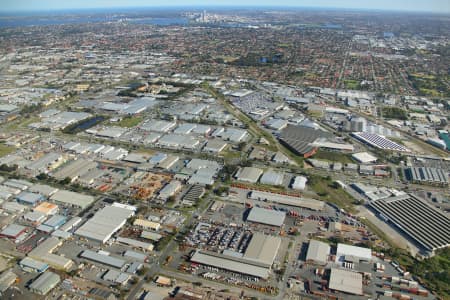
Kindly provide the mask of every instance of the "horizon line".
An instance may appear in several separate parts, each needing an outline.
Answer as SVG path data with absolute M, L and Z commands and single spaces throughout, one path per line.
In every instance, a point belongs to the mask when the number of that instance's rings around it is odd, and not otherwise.
M 403 9 L 364 8 L 346 7 L 319 6 L 297 5 L 242 5 L 236 4 L 232 5 L 224 4 L 218 4 L 216 5 L 160 5 L 138 6 L 126 6 L 118 5 L 120 6 L 103 7 L 105 6 L 86 8 L 62 8 L 30 9 L 26 9 L 0 10 L 0 14 L 25 13 L 34 13 L 57 12 L 63 12 L 78 11 L 78 12 L 94 10 L 109 10 L 132 9 L 181 9 L 194 8 L 198 9 L 213 8 L 219 8 L 223 9 L 226 8 L 230 9 L 234 8 L 239 9 L 262 8 L 293 9 L 291 8 L 304 9 L 309 9 L 331 11 L 349 11 L 372 12 L 386 12 L 409 13 L 437 14 L 444 15 L 450 15 L 450 11 L 425 10 Z

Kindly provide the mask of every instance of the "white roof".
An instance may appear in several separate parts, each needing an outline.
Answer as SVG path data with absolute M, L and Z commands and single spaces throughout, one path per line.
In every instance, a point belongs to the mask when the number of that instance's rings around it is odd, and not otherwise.
M 377 159 L 377 157 L 367 152 L 359 152 L 361 153 L 356 153 L 351 156 L 356 159 L 358 161 L 362 163 L 368 163 L 375 162 Z
M 282 226 L 284 222 L 286 215 L 284 212 L 266 209 L 257 207 L 253 207 L 250 212 L 247 218 L 247 222 L 248 221 L 276 226 Z
M 131 217 L 134 213 L 132 210 L 124 208 L 113 206 L 107 206 L 99 211 L 76 231 L 76 234 L 87 238 L 99 241 L 104 243 L 117 231 L 125 224 L 127 218 Z
M 340 291 L 351 294 L 361 295 L 363 294 L 362 283 L 362 274 L 347 270 L 337 269 L 332 268 L 331 271 L 329 285 L 329 289 L 334 290 Z
M 361 260 L 370 261 L 372 257 L 372 253 L 371 249 L 367 248 L 360 247 L 344 244 L 338 244 L 337 247 L 336 256 L 336 260 L 340 260 L 344 256 L 352 256 L 360 258 Z
M 306 258 L 307 262 L 309 260 L 320 263 L 325 264 L 327 263 L 327 259 L 330 252 L 330 246 L 327 244 L 323 242 L 315 240 L 311 240 L 309 244 L 307 253 Z

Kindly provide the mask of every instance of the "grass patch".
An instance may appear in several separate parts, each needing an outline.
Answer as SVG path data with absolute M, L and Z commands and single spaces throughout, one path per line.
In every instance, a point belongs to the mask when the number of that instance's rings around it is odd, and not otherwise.
M 12 146 L 8 146 L 2 143 L 0 143 L 0 157 L 6 156 L 7 155 L 15 151 L 16 149 L 16 148 Z
M 120 127 L 129 128 L 134 127 L 141 123 L 143 121 L 143 117 L 139 116 L 126 116 L 120 121 L 114 124 Z
M 329 160 L 327 161 L 339 162 L 344 164 L 349 163 L 353 163 L 353 162 L 350 155 L 342 153 L 319 150 L 314 156 L 313 158 L 316 159 Z
M 320 200 L 332 203 L 345 210 L 352 213 L 355 213 L 354 203 L 355 199 L 343 189 L 336 184 L 334 184 L 331 178 L 326 178 L 315 175 L 309 176 L 309 184 L 311 187 L 317 194 L 320 198 Z

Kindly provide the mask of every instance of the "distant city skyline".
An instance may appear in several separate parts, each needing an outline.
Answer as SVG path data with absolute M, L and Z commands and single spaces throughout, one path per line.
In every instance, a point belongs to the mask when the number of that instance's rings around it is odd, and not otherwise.
M 169 2 L 165 2 L 150 0 L 82 0 L 72 1 L 50 0 L 5 0 L 0 7 L 0 12 L 29 11 L 64 10 L 73 9 L 114 8 L 137 7 L 166 7 L 189 6 L 202 6 L 206 7 L 219 6 L 282 6 L 305 7 L 328 8 L 353 9 L 376 10 L 391 10 L 444 13 L 450 13 L 450 1 L 446 0 L 431 0 L 427 1 L 409 0 L 398 0 L 394 1 L 388 0 L 371 1 L 345 0 L 338 1 L 334 0 L 281 0 L 277 1 L 269 0 L 216 0 L 212 2 L 204 0 L 173 0 Z

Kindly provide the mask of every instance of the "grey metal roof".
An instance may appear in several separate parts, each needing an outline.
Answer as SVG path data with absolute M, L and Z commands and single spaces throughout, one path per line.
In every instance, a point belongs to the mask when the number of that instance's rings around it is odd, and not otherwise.
M 450 246 L 450 218 L 442 212 L 428 204 L 424 201 L 413 195 L 404 195 L 396 197 L 382 199 L 370 202 L 370 206 L 390 221 L 400 229 L 411 237 L 426 249 L 430 250 Z
M 90 250 L 86 250 L 81 253 L 80 257 L 100 263 L 106 265 L 114 267 L 120 269 L 124 266 L 125 262 L 125 260 L 114 257 L 107 255 L 101 254 Z
M 31 290 L 40 294 L 44 295 L 50 291 L 53 288 L 60 282 L 60 276 L 52 272 L 47 271 L 41 275 L 34 281 L 31 283 L 30 288 Z
M 323 242 L 315 240 L 311 240 L 309 244 L 308 251 L 307 250 L 306 260 L 308 261 L 310 260 L 318 263 L 325 264 L 327 263 L 327 259 L 330 252 L 330 246 L 327 244 Z
M 332 268 L 331 271 L 329 284 L 329 288 L 333 290 L 341 291 L 346 293 L 358 295 L 363 295 L 362 280 L 362 274 L 351 271 L 339 269 Z
M 250 212 L 247 218 L 247 222 L 248 221 L 264 224 L 275 226 L 282 226 L 284 222 L 286 215 L 284 212 L 271 210 L 266 209 L 257 207 L 253 207 Z
M 231 271 L 238 273 L 245 274 L 261 278 L 268 278 L 269 274 L 269 268 L 256 264 L 258 263 L 247 262 L 242 259 L 237 258 L 229 256 L 225 256 L 221 254 L 217 253 L 202 251 L 197 250 L 193 256 L 190 261 L 219 268 Z

